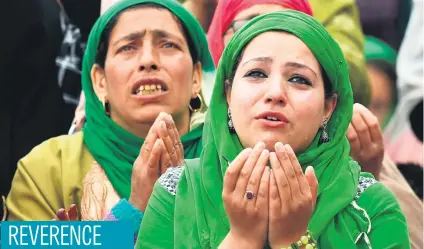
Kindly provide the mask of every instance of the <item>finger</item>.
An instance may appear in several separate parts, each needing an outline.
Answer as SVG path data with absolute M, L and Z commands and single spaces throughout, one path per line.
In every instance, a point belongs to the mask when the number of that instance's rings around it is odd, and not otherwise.
M 361 148 L 360 141 L 359 143 L 359 138 L 351 122 L 348 127 L 347 136 L 348 139 L 350 144 L 351 150 L 351 154 L 352 156 L 360 152 Z
M 77 205 L 73 204 L 70 207 L 70 208 L 68 212 L 68 216 L 70 221 L 75 221 L 79 218 L 78 217 Z
M 160 126 L 158 130 L 159 136 L 163 141 L 165 146 L 165 148 L 170 157 L 172 167 L 173 166 L 177 166 L 179 162 L 178 157 L 177 159 L 176 149 L 168 131 L 167 126 L 165 121 L 161 121 Z
M 352 122 L 351 122 L 358 136 L 360 145 L 361 146 L 361 150 L 366 150 L 370 147 L 371 143 L 371 137 L 369 131 L 369 129 L 362 117 L 359 113 L 354 113 L 353 117 L 352 118 Z
M 171 163 L 169 155 L 166 151 L 161 153 L 160 163 L 161 175 L 165 173 L 170 166 L 171 168 Z
M 279 213 L 281 209 L 281 202 L 278 189 L 273 170 L 271 170 L 270 175 L 269 195 L 269 213 L 270 217 L 276 217 Z M 276 157 L 275 153 L 271 153 L 270 156 L 270 160 L 278 161 L 277 157 Z
M 373 114 L 366 108 L 362 106 L 364 110 L 360 113 L 360 114 L 368 127 L 369 127 L 369 131 L 371 139 L 373 143 L 377 143 L 381 142 L 382 144 L 383 139 L 382 130 L 381 132 L 380 124 L 377 117 Z
M 232 193 L 235 190 L 238 177 L 241 170 L 243 166 L 247 160 L 252 150 L 251 148 L 247 148 L 242 151 L 229 165 L 225 173 L 224 178 L 223 189 L 223 193 L 224 195 Z
M 298 198 L 295 196 L 300 196 L 300 192 L 299 185 L 296 174 L 290 160 L 287 149 L 288 149 L 288 145 L 283 146 L 281 142 L 277 143 L 276 153 L 277 157 L 284 172 L 288 183 L 289 193 L 289 197 L 291 201 L 291 203 L 295 200 Z M 276 178 L 278 184 L 280 178 Z
M 161 139 L 157 139 L 154 145 L 148 161 L 147 164 L 147 174 L 152 178 L 158 178 L 160 171 L 159 161 L 161 156 L 163 143 Z
M 237 199 L 241 202 L 245 197 L 245 195 L 247 188 L 248 181 L 253 170 L 261 154 L 265 147 L 265 144 L 262 142 L 258 142 L 255 146 L 241 170 L 239 175 L 234 193 Z
M 261 177 L 259 185 L 258 193 L 256 198 L 255 207 L 260 210 L 264 210 L 264 212 L 269 210 L 268 206 L 269 202 L 269 198 L 270 178 L 271 171 L 269 167 L 266 166 L 263 171 L 262 177 Z
M 274 152 L 275 156 L 270 156 L 270 161 L 272 168 L 273 174 L 275 178 L 278 191 L 281 203 L 281 207 L 285 207 L 289 204 L 291 200 L 291 196 L 290 189 L 286 175 L 280 162 L 276 153 L 275 154 Z M 277 151 L 277 148 L 275 148 L 275 151 Z
M 158 138 L 158 137 L 157 133 L 152 131 L 152 128 L 151 128 L 140 150 L 139 158 L 140 156 L 141 158 L 141 160 L 145 162 L 147 161 L 150 156 L 151 151 L 152 153 L 153 146 Z
M 146 137 L 141 149 L 140 150 L 140 155 L 144 161 L 145 162 L 147 161 L 150 155 L 152 149 L 155 142 L 158 137 L 157 131 L 159 127 L 158 127 L 160 123 L 164 118 L 165 114 L 161 112 L 155 120 L 149 131 L 147 136 Z
M 314 169 L 311 165 L 306 168 L 305 175 L 306 178 L 310 189 L 313 206 L 313 208 L 315 208 L 318 191 L 318 181 L 316 177 Z
M 69 218 L 65 209 L 62 208 L 58 210 L 56 214 L 58 220 L 61 221 L 69 221 Z
M 251 191 L 256 195 L 256 199 L 260 194 L 265 196 L 264 192 L 259 193 L 259 188 L 260 182 L 261 180 L 269 158 L 269 151 L 265 149 L 266 150 L 263 150 L 250 176 L 246 190 L 247 191 Z M 244 198 L 244 201 L 247 201 L 247 204 L 252 208 L 256 207 L 255 206 L 255 201 Z M 265 194 L 268 195 L 268 193 Z
M 184 155 L 184 151 L 182 145 L 180 136 L 175 124 L 170 114 L 168 114 L 166 118 L 166 122 L 169 136 L 171 137 L 171 140 L 175 149 L 176 149 L 176 156 L 178 161 L 177 165 L 182 165 L 183 163 Z
M 179 165 L 183 165 L 184 163 L 184 151 L 183 144 L 182 144 L 180 135 L 174 121 L 173 120 L 171 115 L 169 115 L 169 117 L 172 121 L 172 132 L 169 133 L 173 133 L 175 138 L 175 143 L 177 143 L 177 157 L 180 158 L 181 161 Z
M 286 150 L 288 154 L 288 156 L 294 169 L 299 186 L 299 193 L 305 196 L 309 196 L 311 195 L 308 183 L 304 174 L 303 173 L 301 166 L 293 150 L 290 145 L 286 145 Z
M 76 131 L 80 131 L 82 128 L 84 124 L 86 119 L 85 120 L 85 116 L 80 119 L 76 121 L 75 125 L 75 129 Z

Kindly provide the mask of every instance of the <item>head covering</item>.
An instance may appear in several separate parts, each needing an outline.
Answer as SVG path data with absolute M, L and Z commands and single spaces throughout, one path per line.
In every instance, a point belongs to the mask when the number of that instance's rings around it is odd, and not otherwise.
M 168 238 L 174 238 L 174 248 L 182 248 L 186 245 L 196 245 L 200 242 L 199 248 L 217 248 L 229 231 L 230 226 L 222 201 L 223 178 L 227 168 L 227 159 L 233 161 L 243 148 L 236 133 L 230 133 L 227 123 L 227 103 L 224 92 L 224 81 L 231 77 L 233 66 L 241 52 L 254 37 L 269 31 L 281 31 L 295 35 L 307 45 L 323 68 L 329 79 L 335 92 L 338 96 L 338 101 L 327 128 L 331 141 L 320 145 L 317 143 L 322 132 L 319 132 L 306 151 L 297 155 L 299 161 L 303 169 L 310 165 L 314 167 L 319 184 L 318 198 L 316 207 L 308 227 L 315 239 L 320 239 L 320 248 L 356 248 L 354 240 L 369 232 L 370 223 L 363 214 L 359 212 L 351 205 L 356 195 L 360 170 L 358 164 L 349 157 L 350 148 L 346 133 L 353 111 L 353 98 L 347 64 L 339 47 L 323 26 L 312 17 L 297 11 L 287 10 L 262 15 L 249 22 L 236 33 L 226 48 L 220 61 L 210 107 L 205 124 L 203 137 L 204 147 L 200 159 L 188 161 L 181 177 L 175 199 L 170 206 L 175 205 L 174 211 L 165 209 L 168 192 L 155 189 L 154 195 L 163 194 L 163 198 L 150 198 L 149 206 L 164 208 L 156 210 L 161 213 L 170 213 L 174 220 L 172 235 L 166 234 L 167 230 L 160 234 L 166 244 Z M 150 248 L 162 248 L 159 237 L 151 238 L 152 234 L 148 234 L 149 223 L 147 219 L 143 224 L 139 239 L 143 245 L 158 245 Z M 156 225 L 162 221 L 155 219 Z
M 110 7 L 104 14 L 99 17 L 91 31 L 84 56 L 82 74 L 82 83 L 86 101 L 85 109 L 86 113 L 86 123 L 83 130 L 84 136 L 84 141 L 88 149 L 95 159 L 104 170 L 108 178 L 119 195 L 123 198 L 128 198 L 130 193 L 132 169 L 133 164 L 138 155 L 144 140 L 137 137 L 120 127 L 106 115 L 102 105 L 94 92 L 90 75 L 91 68 L 94 64 L 98 46 L 102 32 L 111 19 L 126 9 L 134 5 L 146 3 L 152 3 L 162 6 L 167 9 L 177 17 L 187 29 L 188 33 L 188 39 L 192 40 L 194 50 L 197 54 L 204 71 L 214 71 L 214 66 L 208 51 L 207 42 L 204 32 L 194 16 L 178 3 L 170 0 L 123 0 Z M 194 158 L 200 155 L 201 147 L 201 142 L 202 124 L 193 129 L 182 137 L 182 141 L 184 148 L 184 153 L 186 158 Z
M 380 71 L 388 76 L 390 80 L 390 86 L 392 89 L 392 100 L 389 112 L 381 123 L 381 127 L 385 128 L 387 124 L 390 120 L 395 109 L 397 104 L 397 100 L 396 75 L 395 69 L 396 65 L 397 54 L 392 47 L 383 41 L 377 38 L 370 36 L 365 36 L 365 54 L 368 65 L 371 65 Z
M 365 39 L 365 53 L 366 59 L 367 61 L 372 60 L 381 60 L 385 61 L 390 64 L 394 67 L 396 66 L 396 59 L 397 55 L 394 49 L 388 45 L 388 44 L 381 40 L 377 38 L 370 36 L 366 36 Z
M 283 6 L 285 8 L 296 10 L 303 12 L 312 16 L 312 10 L 309 4 L 308 0 L 254 0 L 256 1 L 248 0 L 220 0 L 217 5 L 211 24 L 208 31 L 208 41 L 213 60 L 215 65 L 218 65 L 218 62 L 224 50 L 224 45 L 223 38 L 224 34 L 238 13 L 255 5 L 262 4 L 275 4 Z

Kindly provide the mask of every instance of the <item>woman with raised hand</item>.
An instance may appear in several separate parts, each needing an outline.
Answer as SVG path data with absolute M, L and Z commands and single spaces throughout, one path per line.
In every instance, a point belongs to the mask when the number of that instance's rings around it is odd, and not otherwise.
M 207 48 L 206 38 L 201 27 L 192 15 L 179 4 L 173 1 L 153 0 L 124 0 L 115 4 L 98 19 L 90 34 L 83 62 L 82 82 L 86 100 L 86 123 L 83 131 L 72 135 L 53 138 L 41 144 L 20 161 L 12 185 L 12 189 L 7 199 L 8 220 L 52 220 L 58 210 L 76 203 L 82 220 L 102 220 L 112 207 L 120 201 L 129 200 L 135 213 L 144 211 L 155 181 L 167 168 L 181 165 L 184 158 L 197 158 L 202 150 L 202 129 L 206 106 L 202 101 L 202 72 L 214 71 L 214 66 Z
M 369 248 L 409 248 L 408 234 L 405 218 L 393 194 L 369 174 L 360 172 L 360 166 L 349 157 L 349 143 L 345 135 L 352 116 L 353 99 L 347 64 L 339 47 L 323 26 L 312 17 L 296 11 L 288 10 L 266 14 L 255 18 L 240 29 L 229 42 L 219 64 L 216 81 L 204 130 L 204 148 L 200 159 L 186 160 L 186 164 L 162 175 L 155 186 L 139 233 L 136 248 L 185 248 L 189 245 L 194 248 Z

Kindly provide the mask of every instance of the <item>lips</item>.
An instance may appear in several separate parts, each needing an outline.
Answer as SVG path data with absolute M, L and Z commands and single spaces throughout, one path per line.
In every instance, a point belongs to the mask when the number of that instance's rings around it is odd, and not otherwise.
M 168 91 L 168 88 L 166 84 L 161 80 L 157 78 L 144 78 L 135 83 L 132 89 L 132 94 L 134 95 L 141 96 L 156 95 L 161 94 Z
M 255 117 L 257 119 L 263 119 L 272 122 L 281 122 L 288 123 L 288 119 L 281 113 L 279 112 L 267 111 L 260 114 Z

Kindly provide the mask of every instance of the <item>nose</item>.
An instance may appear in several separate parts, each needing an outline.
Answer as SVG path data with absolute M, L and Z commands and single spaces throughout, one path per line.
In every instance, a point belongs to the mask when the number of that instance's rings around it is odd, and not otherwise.
M 273 80 L 272 78 L 269 84 L 268 83 L 268 88 L 265 95 L 265 99 L 266 103 L 269 103 L 281 105 L 285 105 L 287 102 L 288 85 L 284 82 L 283 78 L 279 78 L 275 77 Z
M 139 57 L 139 70 L 148 72 L 158 70 L 157 56 L 155 50 L 152 45 L 151 42 L 145 41 L 141 49 L 139 50 L 141 51 Z

